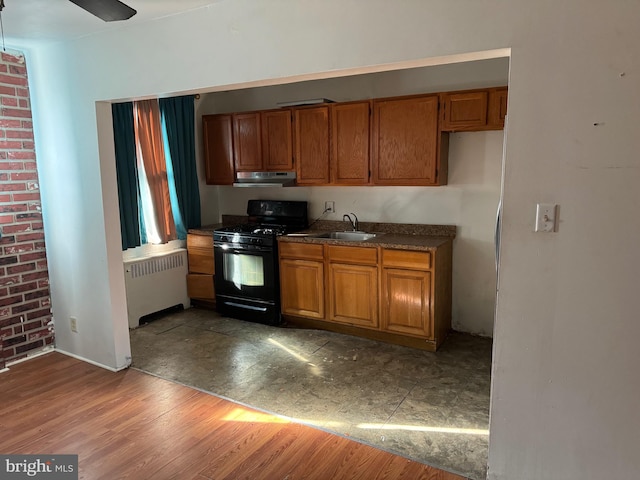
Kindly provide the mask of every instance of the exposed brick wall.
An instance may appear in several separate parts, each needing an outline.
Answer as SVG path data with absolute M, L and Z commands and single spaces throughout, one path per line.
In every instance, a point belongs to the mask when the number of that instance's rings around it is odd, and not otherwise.
M 25 357 L 28 353 L 53 343 L 54 336 L 51 322 L 49 283 L 34 142 L 27 72 L 23 56 L 0 52 L 0 231 L 2 235 L 0 239 L 0 337 L 2 341 L 0 351 L 0 368 L 4 367 L 5 363 Z

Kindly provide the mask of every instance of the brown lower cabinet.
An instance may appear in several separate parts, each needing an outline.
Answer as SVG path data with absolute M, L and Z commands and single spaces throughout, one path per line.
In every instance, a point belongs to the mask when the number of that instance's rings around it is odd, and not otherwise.
M 451 241 L 444 242 L 437 248 L 425 251 L 377 247 L 368 247 L 280 241 L 280 273 L 282 308 L 283 315 L 290 323 L 340 332 L 435 351 L 443 342 L 451 327 Z
M 190 298 L 205 304 L 215 302 L 214 279 L 214 264 L 213 241 L 211 235 L 187 234 L 187 246 L 189 270 L 187 277 L 187 293 Z

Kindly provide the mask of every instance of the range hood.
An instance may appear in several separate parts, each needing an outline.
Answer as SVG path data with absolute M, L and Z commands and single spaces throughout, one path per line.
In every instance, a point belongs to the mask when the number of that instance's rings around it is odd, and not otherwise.
M 279 187 L 292 186 L 295 184 L 296 174 L 295 172 L 237 172 L 236 181 L 233 185 L 235 187 Z

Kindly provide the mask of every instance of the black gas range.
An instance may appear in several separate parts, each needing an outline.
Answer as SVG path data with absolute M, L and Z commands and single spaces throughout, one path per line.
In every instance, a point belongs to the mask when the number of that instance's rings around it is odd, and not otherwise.
M 308 227 L 307 201 L 249 200 L 247 207 L 248 222 L 214 230 L 213 238 L 214 244 L 216 303 L 218 312 L 226 316 L 278 326 L 281 322 L 277 236 L 302 230 Z

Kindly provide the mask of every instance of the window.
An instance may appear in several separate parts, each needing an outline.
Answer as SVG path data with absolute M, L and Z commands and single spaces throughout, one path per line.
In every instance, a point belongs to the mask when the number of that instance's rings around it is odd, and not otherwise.
M 195 165 L 195 150 L 193 97 L 179 97 L 167 99 L 137 101 L 112 105 L 113 117 L 123 250 L 143 244 L 162 244 L 175 239 L 185 239 L 187 229 L 200 226 L 200 208 L 197 175 Z

